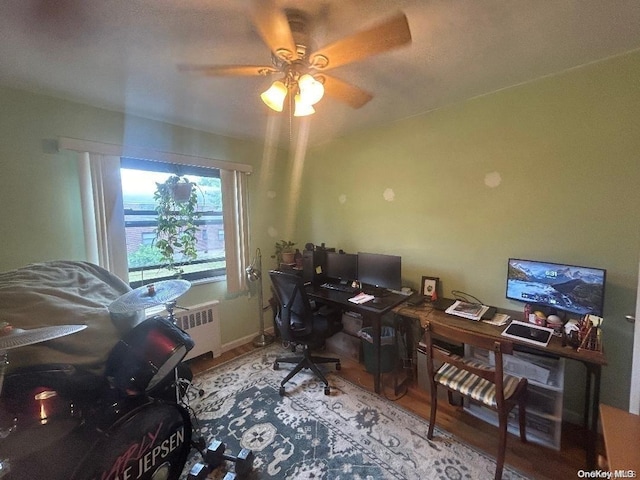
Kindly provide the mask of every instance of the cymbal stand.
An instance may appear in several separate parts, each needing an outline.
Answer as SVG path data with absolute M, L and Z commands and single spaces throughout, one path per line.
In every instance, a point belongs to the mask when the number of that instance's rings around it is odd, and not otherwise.
M 179 404 L 180 399 L 184 396 L 186 398 L 189 390 L 193 384 L 191 380 L 187 380 L 179 377 L 177 366 L 174 370 L 175 382 L 176 396 L 176 400 Z M 180 328 L 180 325 L 177 325 L 177 321 L 174 312 L 175 308 L 179 308 L 188 312 L 189 308 L 178 306 L 176 301 L 172 300 L 165 304 L 165 309 L 168 314 L 168 318 L 172 323 Z M 200 397 L 204 395 L 204 390 L 200 389 L 198 392 Z M 181 387 L 184 387 L 184 394 L 181 395 Z
M 1 397 L 4 380 L 5 372 L 8 365 L 8 358 L 7 351 L 5 350 L 0 350 L 0 397 Z
M 9 363 L 8 360 L 7 350 L 0 350 L 0 398 L 4 382 L 4 378 L 6 369 Z M 6 429 L 4 425 L 0 425 L 0 440 L 4 439 L 16 429 L 17 425 L 17 419 L 13 417 L 11 426 Z M 2 459 L 0 459 L 0 468 L 2 465 Z
M 175 316 L 174 311 L 175 307 L 186 311 L 190 310 L 188 308 L 180 306 L 178 306 L 176 301 L 174 300 L 173 300 L 168 302 L 165 305 L 165 310 L 167 311 L 168 315 L 168 319 L 175 325 L 177 325 Z
M 0 350 L 0 395 L 1 395 L 5 372 L 6 366 L 8 365 L 7 352 L 6 350 Z M 3 421 L 0 425 L 0 441 L 6 439 L 17 427 L 17 418 L 14 417 L 12 420 L 11 425 L 6 428 Z M 10 467 L 9 459 L 0 458 L 0 472 L 8 471 Z

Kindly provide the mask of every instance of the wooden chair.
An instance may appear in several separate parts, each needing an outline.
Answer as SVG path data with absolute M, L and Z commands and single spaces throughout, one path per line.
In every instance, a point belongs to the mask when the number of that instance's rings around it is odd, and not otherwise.
M 503 373 L 503 355 L 513 353 L 513 343 L 506 339 L 498 339 L 452 326 L 428 321 L 425 327 L 424 339 L 427 349 L 427 371 L 431 386 L 431 403 L 430 422 L 427 437 L 432 440 L 437 406 L 437 386 L 444 386 L 449 393 L 454 392 L 477 401 L 497 412 L 499 421 L 499 443 L 496 464 L 495 479 L 501 479 L 504 465 L 507 433 L 508 414 L 517 405 L 519 409 L 519 427 L 521 440 L 526 443 L 526 409 L 527 379 L 514 377 Z M 434 337 L 452 343 L 462 343 L 494 352 L 495 367 L 489 366 L 477 361 L 465 359 L 446 350 L 434 343 Z M 438 368 L 434 368 L 434 362 L 443 362 Z

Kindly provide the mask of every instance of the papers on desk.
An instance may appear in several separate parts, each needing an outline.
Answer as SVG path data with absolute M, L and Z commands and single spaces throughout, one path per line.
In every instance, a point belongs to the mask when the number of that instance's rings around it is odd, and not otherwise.
M 472 303 L 464 302 L 457 299 L 452 305 L 445 310 L 446 313 L 457 316 L 469 319 L 476 321 L 480 320 L 490 307 L 484 305 Z
M 506 314 L 500 313 L 496 313 L 492 319 L 487 319 L 482 321 L 484 322 L 493 325 L 497 326 L 501 326 L 506 325 L 510 318 L 510 316 Z
M 362 304 L 374 299 L 375 297 L 372 295 L 367 294 L 363 292 L 362 292 L 357 295 L 353 297 L 348 299 L 351 302 L 357 304 Z

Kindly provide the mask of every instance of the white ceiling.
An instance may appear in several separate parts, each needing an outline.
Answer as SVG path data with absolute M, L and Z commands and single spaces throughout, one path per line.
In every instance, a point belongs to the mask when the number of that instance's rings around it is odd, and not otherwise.
M 259 93 L 266 89 L 274 77 L 227 77 L 213 78 L 177 72 L 176 64 L 270 64 L 270 54 L 249 19 L 249 0 L 3 0 L 0 4 L 0 84 L 41 92 L 98 106 L 230 136 L 265 138 L 269 109 L 259 100 Z M 399 10 L 406 12 L 414 41 L 408 46 L 332 70 L 332 75 L 374 93 L 374 99 L 357 111 L 326 96 L 316 107 L 317 113 L 310 118 L 310 143 L 317 143 L 356 129 L 388 123 L 467 99 L 640 48 L 640 0 L 280 0 L 277 4 L 309 11 L 315 20 L 314 38 L 318 47 L 372 25 Z M 288 135 L 288 119 L 284 117 L 281 130 Z

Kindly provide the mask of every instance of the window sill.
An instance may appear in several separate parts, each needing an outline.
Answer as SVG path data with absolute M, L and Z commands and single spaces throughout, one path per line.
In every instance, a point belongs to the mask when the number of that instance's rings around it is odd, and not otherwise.
M 217 283 L 221 282 L 226 281 L 226 275 L 223 275 L 219 276 L 211 277 L 190 281 L 192 286 L 196 285 L 200 285 L 212 283 Z

